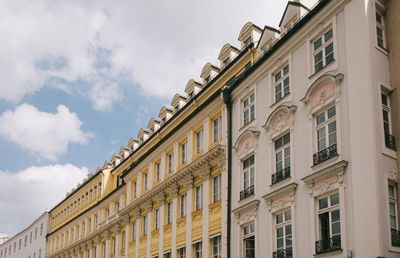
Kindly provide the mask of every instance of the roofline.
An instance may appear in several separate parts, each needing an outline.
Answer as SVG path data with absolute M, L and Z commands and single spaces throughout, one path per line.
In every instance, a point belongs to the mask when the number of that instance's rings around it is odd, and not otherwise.
M 305 8 L 308 11 L 310 11 L 310 9 L 299 2 L 289 1 L 288 2 L 285 9 L 280 21 L 279 26 L 280 27 L 283 21 L 283 17 L 284 18 L 289 5 L 293 5 Z
M 277 29 L 269 26 L 267 25 L 265 25 L 261 35 L 260 38 L 260 39 L 257 43 L 256 49 L 257 47 L 257 50 L 259 46 L 262 38 L 266 30 L 269 30 L 280 34 L 280 30 Z

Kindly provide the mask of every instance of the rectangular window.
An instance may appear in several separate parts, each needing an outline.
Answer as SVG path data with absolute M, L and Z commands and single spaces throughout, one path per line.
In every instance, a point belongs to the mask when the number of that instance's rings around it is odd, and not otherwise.
M 212 249 L 212 258 L 221 258 L 221 236 L 216 236 L 211 239 Z
M 145 173 L 143 175 L 143 183 L 144 191 L 146 191 L 148 186 L 147 187 L 148 183 L 148 175 L 149 174 Z
M 292 254 L 292 234 L 291 215 L 291 211 L 289 210 L 275 215 L 275 228 L 276 236 L 275 234 L 276 240 L 276 252 L 274 252 L 274 256 L 281 257 L 288 257 L 289 254 Z
M 133 198 L 136 198 L 137 196 L 137 183 L 135 180 L 133 183 L 133 187 L 132 185 L 133 189 Z
M 101 257 L 105 258 L 106 256 L 106 244 L 104 241 L 102 244 L 102 252 L 103 256 Z
M 376 33 L 377 45 L 382 48 L 384 48 L 386 47 L 385 36 L 385 27 L 384 16 L 380 10 L 377 10 L 376 13 Z M 377 9 L 380 9 L 378 8 L 380 7 L 376 6 Z
M 97 186 L 98 185 L 94 186 L 94 199 L 98 198 L 97 197 Z
M 202 256 L 202 242 L 198 242 L 194 244 L 193 247 L 194 258 L 201 258 Z
M 168 202 L 170 203 L 167 203 L 167 211 L 166 224 L 170 224 L 172 221 L 172 202 Z
M 187 143 L 186 141 L 184 142 L 180 145 L 180 150 L 181 158 L 180 156 L 181 160 L 180 159 L 181 163 L 181 164 L 185 164 L 187 161 Z
M 283 69 L 274 74 L 274 85 L 275 93 L 274 91 L 275 97 L 275 102 L 277 102 L 290 93 L 289 80 L 289 65 L 286 65 Z
M 142 236 L 145 236 L 147 233 L 147 215 L 145 215 L 143 216 L 142 225 Z
M 290 135 L 288 132 L 287 134 L 281 137 L 275 141 L 275 164 L 276 172 L 282 171 L 284 169 L 288 167 L 290 167 Z
M 398 219 L 398 212 L 397 189 L 397 185 L 393 183 L 389 183 L 388 185 L 389 205 L 389 218 L 390 224 L 391 238 L 391 242 L 392 246 L 400 247 L 400 232 L 398 229 L 399 227 L 397 219 Z
M 216 118 L 217 119 L 212 120 L 213 136 L 213 144 L 222 138 L 222 119 L 221 115 Z
M 318 200 L 318 209 L 319 231 L 319 236 L 321 240 L 316 242 L 316 254 L 328 252 L 341 249 L 340 221 L 339 196 L 338 192 L 329 196 L 322 198 Z
M 336 111 L 335 106 L 334 106 L 325 111 L 317 116 L 316 118 L 317 128 L 316 126 L 317 134 L 317 145 L 318 151 L 321 151 L 333 145 L 336 145 L 337 141 L 336 128 Z
M 196 185 L 195 192 L 195 211 L 202 209 L 202 185 L 198 185 L 197 187 Z
M 159 229 L 159 208 L 157 208 L 156 210 L 155 208 L 154 219 L 154 228 L 155 230 Z
M 92 233 L 91 232 L 92 223 L 90 222 L 92 222 L 90 218 L 88 220 L 88 233 Z
M 136 227 L 135 222 L 132 222 L 131 227 L 131 240 L 134 241 L 136 240 L 135 225 Z
M 241 200 L 250 196 L 254 194 L 254 177 L 255 173 L 254 162 L 254 155 L 251 155 L 250 157 L 242 161 L 243 181 L 243 189 L 240 193 L 240 200 Z
M 182 218 L 186 216 L 186 194 L 184 194 L 180 196 L 180 218 Z
M 324 67 L 334 61 L 334 56 L 333 35 L 333 29 L 331 28 L 312 43 L 313 47 L 314 70 L 315 73 L 319 71 Z
M 186 258 L 186 248 L 184 247 L 182 247 L 178 249 L 178 258 Z
M 255 97 L 253 92 L 251 95 L 243 100 L 242 99 L 243 117 L 243 125 L 245 125 L 254 120 L 255 118 L 255 106 L 254 101 Z
M 159 162 L 158 161 L 155 165 L 155 172 L 156 182 L 159 182 L 161 179 L 161 163 Z
M 221 174 L 219 174 L 214 177 L 213 178 L 213 202 L 216 202 L 220 200 L 221 198 Z
M 174 169 L 174 153 L 172 152 L 168 154 L 167 157 L 167 170 L 168 174 L 172 173 Z
M 395 138 L 391 133 L 391 121 L 390 100 L 390 96 L 384 93 L 381 93 L 382 110 L 383 118 L 384 136 L 385 142 L 385 146 L 393 150 L 396 150 L 396 145 Z
M 252 224 L 250 224 L 243 227 L 243 245 L 244 257 L 247 258 L 255 258 L 255 238 L 254 223 Z
M 166 253 L 164 254 L 164 258 L 171 258 L 172 256 L 171 257 L 171 252 Z
M 111 241 L 112 239 L 112 254 L 115 254 L 116 252 L 116 238 L 114 237 L 112 237 Z
M 197 132 L 196 131 L 195 138 L 195 153 L 198 154 L 202 152 L 203 150 L 203 129 L 202 129 Z

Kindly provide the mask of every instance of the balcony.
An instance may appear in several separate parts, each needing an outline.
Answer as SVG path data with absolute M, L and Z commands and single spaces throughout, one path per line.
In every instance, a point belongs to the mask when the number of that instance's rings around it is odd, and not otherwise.
M 391 229 L 391 236 L 392 246 L 400 247 L 400 231 L 399 231 L 395 229 Z
M 386 147 L 395 151 L 397 150 L 396 148 L 396 144 L 395 137 L 387 133 L 385 133 L 385 145 Z
M 313 165 L 316 165 L 321 163 L 337 155 L 337 144 L 334 144 L 318 152 L 313 155 Z
M 326 253 L 334 251 L 341 250 L 341 239 L 340 235 L 327 239 L 321 240 L 315 242 L 316 254 L 319 254 Z
M 273 258 L 291 258 L 293 257 L 292 248 L 291 246 L 289 247 L 281 249 L 276 250 L 278 251 L 273 252 Z
M 287 167 L 282 170 L 279 171 L 274 174 L 271 175 L 271 179 L 272 185 L 277 183 L 285 179 L 290 177 L 290 167 Z
M 254 185 L 251 185 L 251 186 L 245 189 L 240 192 L 240 200 L 242 200 L 252 195 L 254 195 L 254 189 L 255 191 L 254 187 L 255 189 Z

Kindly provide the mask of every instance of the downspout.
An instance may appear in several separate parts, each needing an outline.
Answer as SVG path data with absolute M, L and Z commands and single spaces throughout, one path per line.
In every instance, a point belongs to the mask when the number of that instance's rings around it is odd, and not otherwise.
M 232 104 L 230 88 L 226 86 L 223 89 L 223 100 L 226 105 L 227 109 L 227 156 L 228 160 L 227 169 L 228 182 L 227 213 L 227 257 L 231 257 L 231 210 L 232 188 Z

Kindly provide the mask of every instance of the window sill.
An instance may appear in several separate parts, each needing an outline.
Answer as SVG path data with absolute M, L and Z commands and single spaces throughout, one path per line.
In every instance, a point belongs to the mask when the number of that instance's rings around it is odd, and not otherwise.
M 389 56 L 389 50 L 385 48 L 383 48 L 377 45 L 375 45 L 375 48 L 379 51 L 383 53 L 384 55 Z
M 211 210 L 215 208 L 216 207 L 220 206 L 222 201 L 220 200 L 218 201 L 217 201 L 208 205 L 209 210 Z
M 322 253 L 312 255 L 315 257 L 329 257 L 340 254 L 343 252 L 343 249 L 339 249 L 339 250 L 330 251 Z
M 203 151 L 200 151 L 200 152 L 196 154 L 192 157 L 192 161 L 193 161 L 199 158 L 203 153 Z
M 164 232 L 168 230 L 172 229 L 172 223 L 170 223 L 163 226 L 163 228 Z
M 217 141 L 209 145 L 208 150 L 210 150 L 217 146 L 218 145 L 222 142 L 222 138 Z
M 336 59 L 333 59 L 333 61 L 327 65 L 326 65 L 319 70 L 320 71 L 315 72 L 308 77 L 309 80 L 313 78 L 314 77 L 315 77 L 319 74 L 321 74 L 325 69 L 326 71 L 327 67 L 332 66 L 334 63 L 335 65 Z
M 284 96 L 279 100 L 275 102 L 271 105 L 270 106 L 269 108 L 272 108 L 276 106 L 282 102 L 284 101 L 282 100 L 288 99 L 291 94 L 290 92 Z
M 383 155 L 387 156 L 396 160 L 397 160 L 397 152 L 391 149 L 386 147 L 387 146 L 384 146 L 382 152 Z
M 203 210 L 201 209 L 197 210 L 192 212 L 192 218 L 196 217 L 197 216 L 201 215 Z
M 292 181 L 292 177 L 290 176 L 286 178 L 275 183 L 276 184 L 271 184 L 269 185 L 271 189 L 272 188 L 279 188 L 284 185 L 286 185 L 287 182 Z
M 245 129 L 246 129 L 252 125 L 253 125 L 256 120 L 257 119 L 252 119 L 254 120 L 249 121 L 247 124 L 243 125 L 239 128 L 239 131 L 241 131 Z

